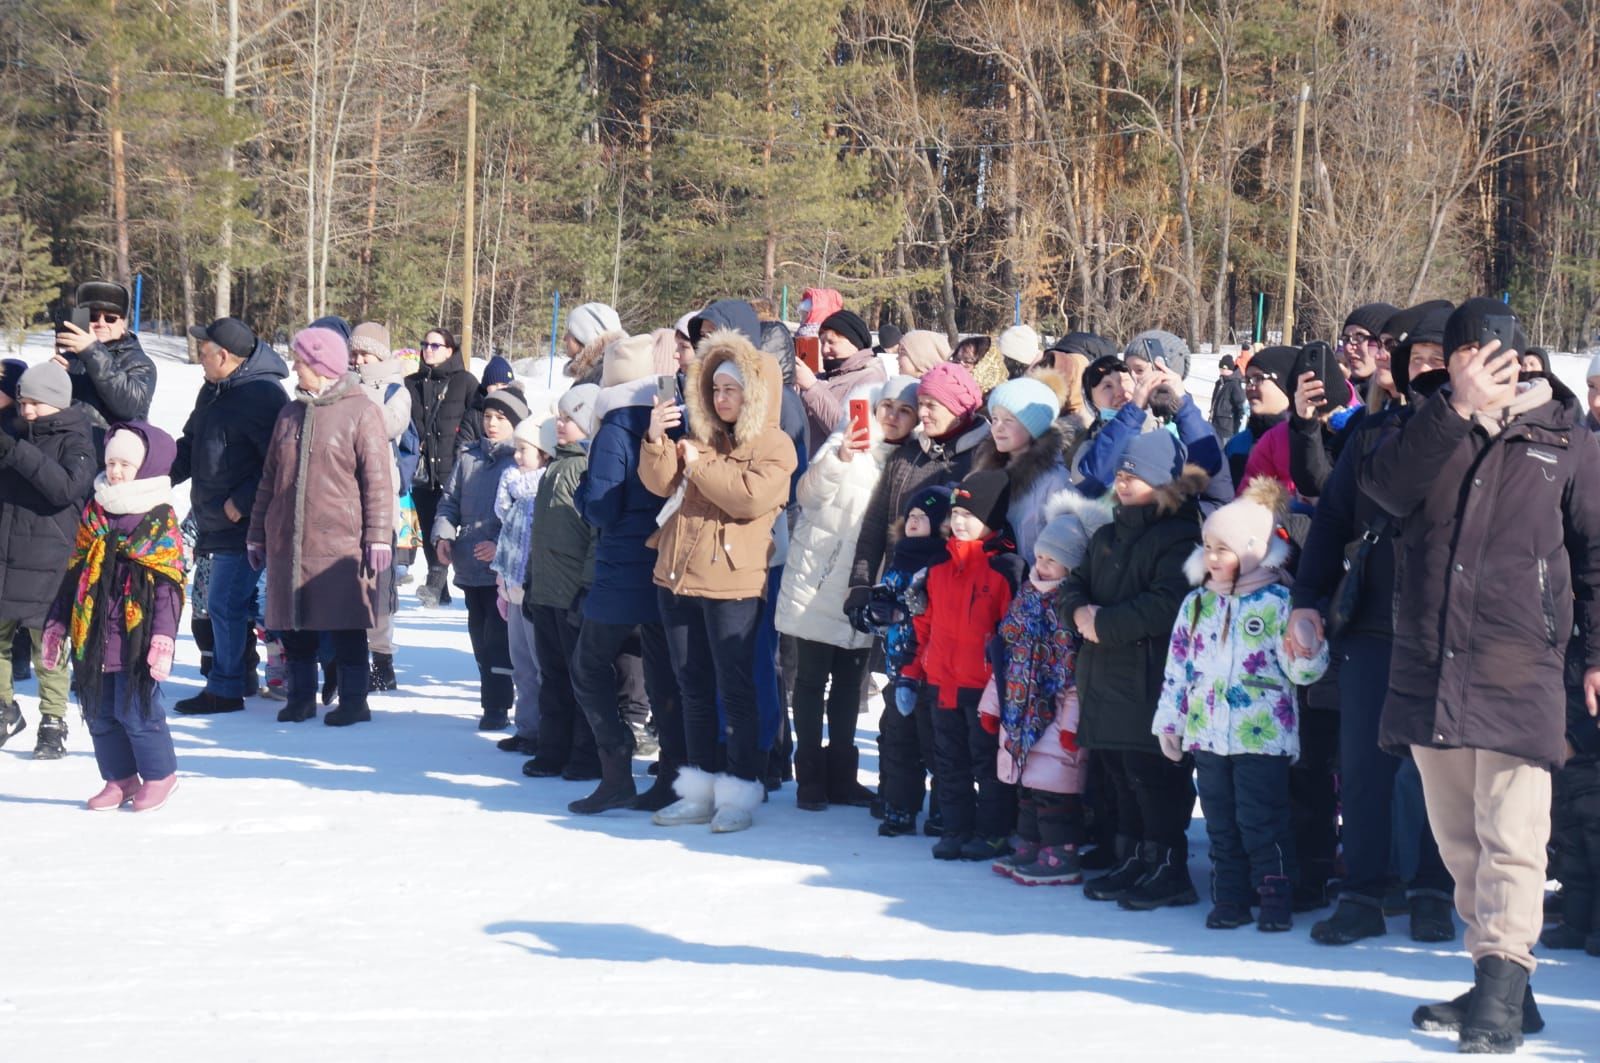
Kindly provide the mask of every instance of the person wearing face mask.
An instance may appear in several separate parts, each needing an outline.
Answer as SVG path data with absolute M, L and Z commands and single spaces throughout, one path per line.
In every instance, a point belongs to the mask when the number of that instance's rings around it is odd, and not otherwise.
M 137 335 L 129 327 L 131 297 L 126 287 L 112 282 L 93 281 L 78 286 L 75 305 L 90 310 L 91 324 L 87 331 L 65 321 L 55 338 L 57 363 L 67 370 L 72 379 L 73 402 L 88 407 L 98 430 L 115 421 L 146 419 L 156 386 L 157 374 L 155 364 L 143 351 Z
M 405 379 L 412 401 L 412 418 L 418 434 L 420 455 L 411 488 L 427 566 L 426 582 L 417 591 L 418 602 L 428 607 L 449 604 L 449 563 L 438 558 L 429 534 L 436 518 L 437 508 L 463 442 L 463 425 L 479 381 L 466 367 L 454 335 L 442 326 L 427 331 L 421 344 L 419 369 Z
M 292 341 L 296 396 L 278 413 L 246 533 L 246 555 L 254 569 L 266 568 L 266 627 L 281 633 L 286 659 L 286 704 L 278 715 L 279 722 L 302 722 L 316 716 L 319 634 L 330 635 L 337 667 L 338 706 L 323 721 L 333 727 L 369 721 L 367 633 L 379 616 L 379 576 L 393 564 L 394 503 L 393 460 L 380 410 L 364 392 L 358 376 L 349 371 L 349 346 L 336 330 L 312 326 L 297 333 Z

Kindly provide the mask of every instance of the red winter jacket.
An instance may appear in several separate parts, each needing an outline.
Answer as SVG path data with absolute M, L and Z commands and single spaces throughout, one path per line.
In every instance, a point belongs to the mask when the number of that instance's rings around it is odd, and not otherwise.
M 1024 573 L 1025 566 L 1010 542 L 997 534 L 980 541 L 950 541 L 947 545 L 949 559 L 929 567 L 926 579 L 927 609 L 913 619 L 918 649 L 916 658 L 902 673 L 910 678 L 925 682 L 937 689 L 939 709 L 955 709 L 958 689 L 983 690 L 992 674 L 986 651 Z

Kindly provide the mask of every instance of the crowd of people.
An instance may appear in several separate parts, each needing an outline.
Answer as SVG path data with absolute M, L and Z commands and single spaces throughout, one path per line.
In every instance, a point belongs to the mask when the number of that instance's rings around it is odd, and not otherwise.
M 749 301 L 720 299 L 660 329 L 629 335 L 612 307 L 584 303 L 567 316 L 568 388 L 546 409 L 497 355 L 477 379 L 451 331 L 430 329 L 408 375 L 383 325 L 322 318 L 293 335 L 289 361 L 235 317 L 192 329 L 206 383 L 177 436 L 148 422 L 157 371 L 128 327 L 128 291 L 95 281 L 77 289 L 90 329 L 63 324 L 52 360 L 4 363 L 0 386 L 0 744 L 26 727 L 12 684 L 30 666 L 40 685 L 35 757 L 61 757 L 75 690 L 105 783 L 89 809 L 159 809 L 179 782 L 159 684 L 169 676 L 186 595 L 206 682 L 176 713 L 236 713 L 257 693 L 282 701 L 279 722 L 369 723 L 371 693 L 398 687 L 392 619 L 413 566 L 424 608 L 464 599 L 484 729 L 533 776 L 596 781 L 572 814 L 637 809 L 661 825 L 744 831 L 791 779 L 798 809 L 869 808 L 881 836 L 929 835 L 934 859 L 981 861 L 1019 885 L 1073 885 L 1130 913 L 1199 903 L 1186 840 L 1197 799 L 1210 843 L 1209 929 L 1291 930 L 1295 914 L 1333 907 L 1309 932 L 1328 947 L 1385 935 L 1387 915 L 1405 912 L 1415 941 L 1450 942 L 1464 922 L 1474 986 L 1455 1000 L 1417 1008 L 1417 1026 L 1458 1031 L 1463 1052 L 1508 1052 L 1543 1025 L 1529 985 L 1535 948 L 1600 950 L 1600 356 L 1590 368 L 1587 403 L 1565 388 L 1505 305 L 1491 300 L 1355 307 L 1333 342 L 1250 349 L 1222 358 L 1208 419 L 1187 391 L 1188 343 L 1155 329 L 1125 343 L 1075 331 L 1047 344 L 1026 324 L 991 339 L 871 327 L 830 290 L 807 291 L 798 333 Z M 877 792 L 861 782 L 856 721 L 879 697 Z M 170 496 L 188 480 L 191 506 L 181 526 Z

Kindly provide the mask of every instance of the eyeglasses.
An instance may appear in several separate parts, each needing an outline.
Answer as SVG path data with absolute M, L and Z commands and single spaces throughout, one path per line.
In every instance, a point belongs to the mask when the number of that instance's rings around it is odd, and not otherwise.
M 1381 342 L 1378 338 L 1366 333 L 1353 333 L 1344 335 L 1340 339 L 1340 344 L 1345 347 L 1366 346 L 1381 346 Z
M 443 343 L 425 341 L 421 344 L 421 348 L 425 350 L 434 349 L 448 349 L 448 345 Z
M 119 323 L 122 319 L 121 315 L 110 311 L 93 310 L 91 313 L 91 322 L 102 322 L 110 324 Z
M 1269 380 L 1275 381 L 1275 377 L 1265 374 L 1247 374 L 1244 380 L 1246 389 L 1259 389 L 1263 383 Z

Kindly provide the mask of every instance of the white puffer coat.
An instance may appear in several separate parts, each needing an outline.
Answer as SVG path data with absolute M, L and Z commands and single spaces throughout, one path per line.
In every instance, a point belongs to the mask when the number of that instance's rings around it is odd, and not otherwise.
M 818 451 L 796 489 L 801 514 L 793 533 L 776 608 L 776 627 L 781 633 L 846 649 L 869 648 L 873 637 L 853 630 L 844 612 L 855 548 L 863 519 L 888 458 L 899 446 L 885 441 L 875 415 L 870 418 L 872 446 L 846 463 L 838 455 L 844 432 L 837 428 Z

